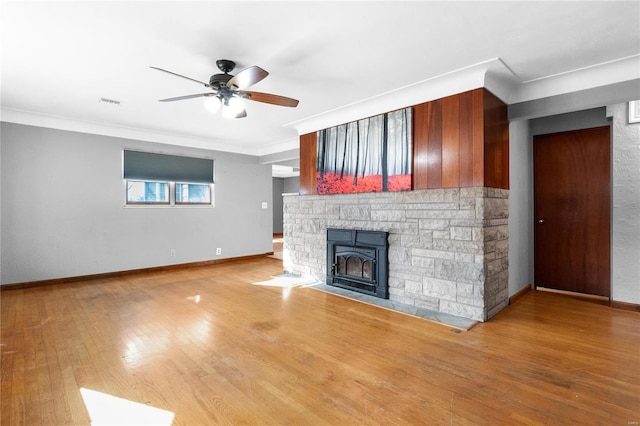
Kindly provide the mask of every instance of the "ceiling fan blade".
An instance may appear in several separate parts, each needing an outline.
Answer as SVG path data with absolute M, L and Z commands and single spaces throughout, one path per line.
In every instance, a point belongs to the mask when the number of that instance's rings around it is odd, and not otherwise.
M 252 66 L 243 70 L 233 77 L 227 82 L 227 87 L 231 88 L 235 87 L 239 89 L 243 89 L 260 81 L 267 77 L 269 73 L 263 69 L 257 66 Z
M 241 94 L 246 95 L 246 99 L 259 102 L 289 107 L 295 107 L 298 105 L 299 101 L 295 99 L 277 95 L 266 93 L 251 91 L 242 91 Z
M 211 93 L 200 93 L 202 94 L 198 94 L 188 95 L 176 97 L 158 100 L 161 102 L 169 102 L 183 100 L 201 97 L 205 97 L 210 96 L 213 94 Z
M 189 77 L 179 74 L 153 66 L 150 66 L 150 68 L 164 72 L 170 74 L 201 84 L 205 86 L 206 87 L 210 87 L 210 85 L 206 83 Z

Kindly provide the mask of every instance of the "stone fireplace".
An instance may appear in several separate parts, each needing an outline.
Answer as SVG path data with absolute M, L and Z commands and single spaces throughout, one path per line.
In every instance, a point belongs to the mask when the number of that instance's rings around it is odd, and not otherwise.
M 336 229 L 328 228 L 327 233 L 327 284 L 386 299 L 388 298 L 388 260 L 387 256 L 388 246 L 387 241 L 388 233 L 383 231 L 366 231 L 354 229 Z
M 327 282 L 327 229 L 353 229 L 388 232 L 388 297 L 393 301 L 484 322 L 508 304 L 508 190 L 483 187 L 468 188 L 432 189 L 398 192 L 329 195 L 284 195 L 284 233 L 283 266 L 287 272 Z
M 479 321 L 488 320 L 508 304 L 508 217 L 509 175 L 509 126 L 507 105 L 483 86 L 467 91 L 413 105 L 411 116 L 411 150 L 396 147 L 394 154 L 411 155 L 411 191 L 354 193 L 337 190 L 337 195 L 318 195 L 318 182 L 326 167 L 326 138 L 319 136 L 318 123 L 300 125 L 300 195 L 284 196 L 284 238 L 283 267 L 288 272 L 327 283 L 326 229 L 331 228 L 388 232 L 388 280 L 389 302 Z M 348 150 L 343 149 L 343 161 Z M 342 125 L 346 133 L 347 123 Z

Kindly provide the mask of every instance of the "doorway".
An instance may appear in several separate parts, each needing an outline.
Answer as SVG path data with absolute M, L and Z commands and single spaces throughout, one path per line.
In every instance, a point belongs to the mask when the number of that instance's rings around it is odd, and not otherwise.
M 610 126 L 533 136 L 534 173 L 534 262 L 535 286 L 601 296 L 610 297 L 611 152 Z

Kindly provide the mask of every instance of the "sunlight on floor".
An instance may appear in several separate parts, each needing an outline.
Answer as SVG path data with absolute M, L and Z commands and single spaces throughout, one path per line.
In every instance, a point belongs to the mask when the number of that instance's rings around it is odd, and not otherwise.
M 91 420 L 91 425 L 146 425 L 171 426 L 175 415 L 173 412 L 168 411 L 120 398 L 104 393 L 83 388 L 80 388 L 80 392 L 84 401 Z
M 196 296 L 191 296 L 186 298 L 187 300 L 195 302 L 197 304 L 199 303 L 201 299 L 200 295 L 194 295 Z
M 266 286 L 287 288 L 291 288 L 299 286 L 304 286 L 316 282 L 314 279 L 307 279 L 300 277 L 294 277 L 276 276 L 271 279 L 267 281 L 253 282 L 252 285 Z
M 301 277 L 290 277 L 276 276 L 271 278 L 273 279 L 266 281 L 254 282 L 253 285 L 276 287 L 279 287 L 283 289 L 283 293 L 282 295 L 283 299 L 287 299 L 290 295 L 293 288 L 299 286 L 303 286 L 316 282 L 312 279 L 305 279 Z

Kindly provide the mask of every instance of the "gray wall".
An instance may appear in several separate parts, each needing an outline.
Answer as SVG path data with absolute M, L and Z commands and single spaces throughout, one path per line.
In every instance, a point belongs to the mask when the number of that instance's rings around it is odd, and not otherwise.
M 285 178 L 284 181 L 284 186 L 283 191 L 288 194 L 295 193 L 299 193 L 299 184 L 300 182 L 299 177 L 291 177 L 289 178 Z
M 273 208 L 273 233 L 283 233 L 283 202 L 282 195 L 284 192 L 284 178 L 273 178 L 272 190 L 273 196 L 272 204 Z
M 272 197 L 271 166 L 258 164 L 257 157 L 182 147 L 7 123 L 2 123 L 1 168 L 1 253 L 2 283 L 6 284 L 84 275 L 266 253 L 272 251 L 272 207 L 263 210 L 260 205 Z M 189 155 L 215 159 L 215 207 L 124 207 L 124 185 L 122 177 L 122 152 L 123 148 L 171 154 Z M 216 247 L 222 248 L 222 256 L 216 256 Z M 176 251 L 175 257 L 170 256 L 171 248 Z
M 529 120 L 519 120 L 510 122 L 509 129 L 509 167 L 510 171 L 509 216 L 509 296 L 513 295 L 526 286 L 533 283 L 534 274 L 533 253 L 533 191 L 532 148 L 530 136 Z
M 590 128 L 611 125 L 610 121 L 606 117 L 606 107 L 597 108 L 574 112 L 555 115 L 531 120 L 531 136 Z
M 284 194 L 299 193 L 299 177 L 290 177 L 288 178 L 273 178 L 273 199 L 272 203 L 273 207 L 273 233 L 283 233 L 283 200 L 282 195 Z
M 0 202 L 2 199 L 2 160 L 1 162 L 2 157 L 1 152 L 2 154 L 2 135 L 1 126 L 0 128 Z M 1 246 L 1 241 L 3 241 L 2 236 L 2 208 L 0 208 L 0 244 Z M 2 251 L 0 247 L 0 285 L 3 281 L 2 280 Z
M 612 105 L 607 108 L 607 115 L 613 118 L 613 146 L 612 159 L 613 163 L 612 218 L 612 300 L 640 304 L 640 123 L 628 124 L 628 103 Z

